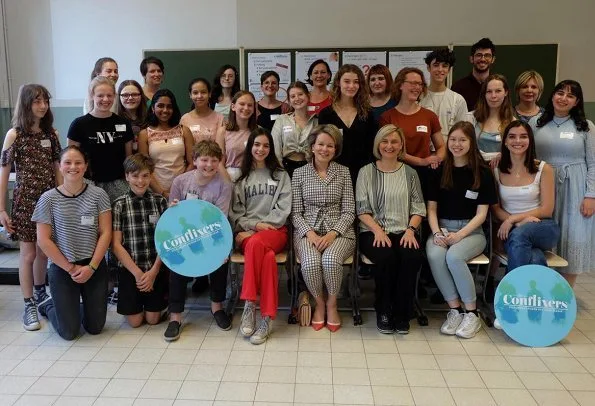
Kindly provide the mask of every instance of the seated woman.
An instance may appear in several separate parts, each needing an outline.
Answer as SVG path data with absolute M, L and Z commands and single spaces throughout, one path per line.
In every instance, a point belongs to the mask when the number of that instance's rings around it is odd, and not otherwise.
M 276 316 L 278 304 L 278 273 L 275 255 L 285 248 L 287 241 L 287 229 L 285 225 L 291 209 L 291 189 L 289 176 L 282 168 L 275 155 L 272 137 L 267 131 L 257 127 L 248 138 L 241 168 L 241 174 L 234 188 L 230 218 L 236 233 L 235 242 L 242 251 L 245 257 L 241 299 L 246 300 L 240 328 L 241 334 L 245 337 L 250 337 L 250 342 L 257 345 L 265 342 L 271 333 L 272 323 Z M 255 315 L 257 298 L 260 294 L 262 320 L 257 330 Z
M 307 86 L 302 82 L 298 81 L 290 84 L 287 90 L 290 105 L 293 110 L 291 113 L 281 115 L 276 119 L 271 133 L 274 141 L 275 153 L 278 159 L 282 164 L 290 176 L 292 177 L 294 170 L 306 164 L 306 153 L 308 146 L 308 137 L 310 133 L 318 124 L 318 119 L 316 115 L 308 115 L 308 104 L 310 99 L 310 95 Z
M 353 222 L 355 218 L 355 206 L 352 183 L 349 169 L 333 161 L 340 155 L 342 146 L 342 135 L 338 128 L 333 125 L 321 125 L 314 129 L 309 138 L 309 147 L 312 152 L 311 162 L 295 170 L 292 180 L 292 188 L 293 202 L 291 211 L 294 228 L 295 251 L 301 263 L 302 273 L 310 294 L 315 298 L 316 306 L 312 320 L 313 330 L 319 330 L 326 325 L 332 333 L 340 329 L 341 321 L 337 308 L 337 295 L 340 290 L 342 279 L 343 262 L 353 254 L 355 246 L 355 236 L 353 228 Z M 323 280 L 327 292 L 326 299 L 323 290 Z
M 460 121 L 452 127 L 447 139 L 447 156 L 441 167 L 430 178 L 427 199 L 428 220 L 433 236 L 427 240 L 426 247 L 427 258 L 435 280 L 450 309 L 441 328 L 442 334 L 455 335 L 464 338 L 473 338 L 482 326 L 477 313 L 475 283 L 466 262 L 481 253 L 487 244 L 482 228 L 490 206 L 497 202 L 494 180 L 490 170 L 480 155 L 473 126 L 467 122 Z M 466 314 L 463 310 L 462 302 L 465 306 Z
M 279 84 L 280 78 L 278 73 L 274 71 L 266 71 L 261 76 L 261 89 L 263 96 L 256 105 L 257 109 L 257 124 L 261 127 L 271 131 L 276 120 L 281 114 L 289 113 L 290 109 L 288 104 L 277 99 L 277 93 L 279 90 Z
M 375 136 L 373 153 L 377 160 L 363 167 L 359 172 L 356 185 L 356 198 L 357 212 L 360 223 L 360 248 L 363 254 L 376 264 L 375 281 L 375 307 L 377 315 L 377 328 L 381 333 L 388 334 L 395 332 L 406 335 L 409 331 L 409 321 L 412 315 L 416 278 L 422 259 L 418 229 L 426 212 L 417 171 L 400 161 L 406 153 L 405 138 L 402 130 L 391 124 L 382 127 Z
M 548 265 L 543 251 L 556 246 L 560 237 L 560 230 L 556 222 L 552 219 L 555 201 L 554 172 L 550 165 L 536 159 L 534 134 L 530 126 L 524 122 L 515 120 L 506 127 L 502 144 L 500 162 L 494 173 L 498 187 L 499 203 L 492 206 L 493 212 L 497 219 L 502 222 L 497 232 L 497 237 L 505 242 L 504 246 L 508 257 L 508 271 L 527 264 Z
M 89 334 L 99 334 L 105 326 L 107 311 L 108 273 L 104 258 L 111 241 L 112 221 L 110 200 L 106 192 L 100 188 L 84 182 L 84 175 L 88 165 L 88 157 L 76 146 L 70 146 L 62 151 L 60 158 L 60 169 L 64 183 L 58 187 L 47 191 L 39 198 L 31 220 L 37 223 L 37 237 L 39 246 L 52 262 L 48 271 L 48 275 L 53 297 L 47 299 L 38 305 L 40 314 L 49 319 L 56 332 L 65 340 L 73 340 L 78 336 L 81 324 Z

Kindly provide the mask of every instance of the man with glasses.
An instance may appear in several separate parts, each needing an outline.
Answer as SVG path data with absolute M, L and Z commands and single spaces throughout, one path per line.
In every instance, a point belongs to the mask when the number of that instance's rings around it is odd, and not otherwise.
M 451 90 L 462 95 L 467 103 L 467 109 L 472 112 L 475 108 L 483 81 L 490 75 L 490 68 L 496 59 L 495 54 L 496 48 L 492 41 L 488 38 L 483 38 L 479 41 L 471 46 L 470 61 L 473 66 L 472 72 L 467 76 L 459 80 L 452 85 Z

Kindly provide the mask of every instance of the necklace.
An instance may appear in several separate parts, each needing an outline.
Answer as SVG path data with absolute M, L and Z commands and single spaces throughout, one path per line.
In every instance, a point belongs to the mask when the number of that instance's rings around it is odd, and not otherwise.
M 559 123 L 555 120 L 555 117 L 552 118 L 552 121 L 557 127 L 558 128 L 571 119 L 570 115 L 569 117 L 566 118 L 566 119 Z
M 74 193 L 67 188 L 64 183 L 61 185 L 64 191 L 66 191 L 72 197 L 76 196 L 79 192 L 80 193 L 85 186 L 84 182 L 81 187 Z

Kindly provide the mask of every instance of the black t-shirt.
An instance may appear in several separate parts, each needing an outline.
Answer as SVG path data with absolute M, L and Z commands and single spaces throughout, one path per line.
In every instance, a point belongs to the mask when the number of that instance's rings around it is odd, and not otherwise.
M 338 127 L 342 133 L 343 137 L 342 151 L 336 162 L 348 167 L 351 175 L 354 186 L 360 168 L 373 161 L 373 146 L 374 140 L 378 127 L 374 119 L 372 112 L 369 112 L 366 120 L 363 120 L 357 115 L 350 127 L 347 127 L 333 108 L 329 106 L 320 111 L 318 121 L 319 125 L 326 124 L 332 124 Z
M 258 125 L 270 131 L 271 131 L 274 125 L 275 121 L 273 118 L 276 119 L 282 112 L 282 105 L 272 109 L 266 108 L 259 104 L 257 107 L 259 112 L 257 120 L 257 125 Z
M 130 121 L 115 114 L 105 118 L 99 118 L 87 114 L 74 120 L 69 129 L 67 138 L 79 143 L 81 147 L 89 156 L 89 171 L 85 176 L 96 182 L 107 182 L 124 178 L 124 172 L 123 163 L 126 157 L 125 152 L 125 144 L 134 139 L 133 133 Z
M 469 167 L 453 167 L 453 188 L 449 190 L 444 189 L 440 187 L 443 170 L 443 166 L 432 172 L 429 177 L 430 186 L 427 191 L 427 200 L 438 202 L 438 219 L 464 220 L 468 220 L 472 218 L 476 215 L 478 205 L 491 205 L 497 203 L 497 198 L 494 178 L 489 168 L 485 167 L 481 168 L 481 181 L 479 189 L 472 189 L 473 181 L 473 175 Z

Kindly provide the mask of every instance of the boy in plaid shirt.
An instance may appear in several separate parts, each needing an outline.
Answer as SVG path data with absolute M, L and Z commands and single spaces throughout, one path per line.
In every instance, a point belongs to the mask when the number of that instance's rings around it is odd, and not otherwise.
M 165 198 L 148 190 L 154 168 L 153 160 L 142 154 L 138 153 L 126 158 L 124 162 L 125 176 L 130 188 L 129 192 L 117 198 L 113 203 L 112 213 L 113 217 L 112 249 L 119 262 L 118 274 L 119 280 L 119 298 L 116 312 L 126 316 L 130 326 L 139 327 L 145 321 L 152 325 L 160 323 L 161 311 L 168 305 L 165 299 L 168 272 L 157 254 L 154 243 L 154 233 L 157 221 L 168 206 Z

